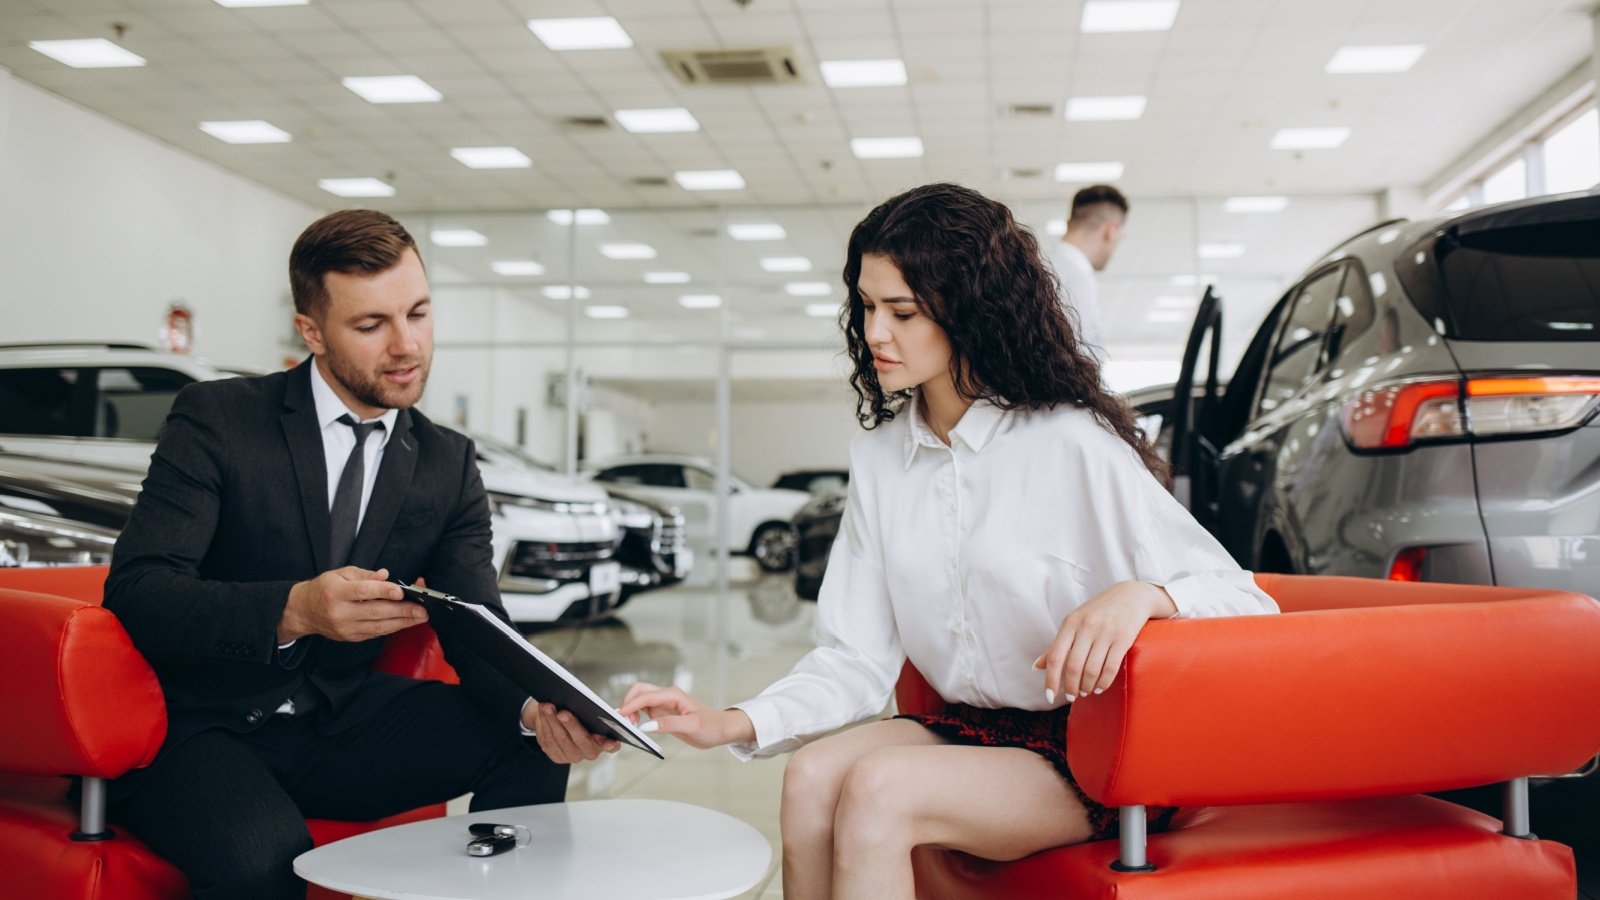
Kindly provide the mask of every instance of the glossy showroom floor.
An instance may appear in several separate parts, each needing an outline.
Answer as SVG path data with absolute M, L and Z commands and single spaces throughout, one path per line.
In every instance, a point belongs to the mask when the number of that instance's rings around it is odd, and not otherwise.
M 731 703 L 751 696 L 787 671 L 812 645 L 815 604 L 799 600 L 793 592 L 793 574 L 770 575 L 757 579 L 748 561 L 735 559 L 730 571 L 734 579 L 727 596 L 720 603 L 714 586 L 678 586 L 637 596 L 612 620 L 580 628 L 562 628 L 532 633 L 529 638 L 616 706 L 634 680 L 677 685 L 712 703 Z M 613 797 L 668 799 L 693 803 L 734 815 L 762 831 L 772 841 L 774 866 L 767 880 L 744 897 L 752 899 L 782 897 L 776 865 L 779 854 L 778 805 L 785 758 L 739 763 L 725 748 L 699 752 L 668 736 L 660 741 L 667 756 L 665 763 L 631 748 L 574 767 L 568 793 L 571 800 Z M 725 614 L 725 632 L 718 634 L 719 605 Z M 457 801 L 450 812 L 465 811 L 465 801 Z

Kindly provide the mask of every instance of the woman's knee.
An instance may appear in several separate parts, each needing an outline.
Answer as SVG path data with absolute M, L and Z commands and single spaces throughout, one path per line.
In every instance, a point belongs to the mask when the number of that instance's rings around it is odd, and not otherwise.
M 850 767 L 841 789 L 834 825 L 840 843 L 869 844 L 914 842 L 908 830 L 914 823 L 915 811 L 922 792 L 932 786 L 918 779 L 914 772 L 909 770 L 903 753 L 892 748 L 870 752 Z

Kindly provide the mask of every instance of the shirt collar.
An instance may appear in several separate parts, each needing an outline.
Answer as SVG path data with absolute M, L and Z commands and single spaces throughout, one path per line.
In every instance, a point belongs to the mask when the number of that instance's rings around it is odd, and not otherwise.
M 398 409 L 388 409 L 376 419 L 363 420 L 360 416 L 347 408 L 322 375 L 314 358 L 310 366 L 311 391 L 316 411 L 319 428 L 325 429 L 336 423 L 341 416 L 349 415 L 358 422 L 367 421 L 381 421 L 384 426 L 381 440 L 384 445 L 393 434 L 398 413 Z
M 992 437 L 1006 412 L 987 399 L 977 399 L 968 409 L 949 434 L 952 440 L 960 440 L 974 452 L 981 452 Z M 942 448 L 946 446 L 937 436 L 920 414 L 920 390 L 913 393 L 909 406 L 909 426 L 905 442 L 905 467 L 909 469 L 918 447 Z
M 1077 246 L 1065 240 L 1057 241 L 1057 252 L 1064 259 L 1086 272 L 1093 273 L 1093 264 L 1084 252 Z

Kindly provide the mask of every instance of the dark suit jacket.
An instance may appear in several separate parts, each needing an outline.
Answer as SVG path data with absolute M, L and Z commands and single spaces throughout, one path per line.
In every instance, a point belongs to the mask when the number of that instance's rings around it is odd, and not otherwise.
M 346 643 L 315 636 L 304 638 L 288 653 L 277 653 L 276 630 L 292 584 L 328 571 L 330 521 L 325 456 L 311 390 L 309 360 L 289 373 L 197 383 L 180 391 L 160 436 L 140 498 L 115 548 L 104 599 L 158 675 L 170 713 L 166 749 L 202 729 L 221 728 L 242 732 L 257 728 L 308 679 L 328 702 L 316 715 L 319 729 L 332 733 L 359 722 L 418 681 L 369 671 L 383 640 Z M 490 514 L 471 441 L 434 424 L 416 410 L 401 410 L 389 439 L 348 564 L 388 571 L 408 583 L 424 575 L 430 585 L 503 612 L 492 562 Z M 486 715 L 512 730 L 526 695 L 460 643 L 444 623 L 436 623 L 446 656 Z

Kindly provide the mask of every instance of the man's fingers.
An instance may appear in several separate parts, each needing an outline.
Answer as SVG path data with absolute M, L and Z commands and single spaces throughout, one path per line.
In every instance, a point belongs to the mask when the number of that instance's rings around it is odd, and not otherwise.
M 575 761 L 582 756 L 568 731 L 556 717 L 553 708 L 548 704 L 542 704 L 540 708 L 540 725 L 536 730 L 547 753 L 556 763 L 569 763 Z
M 577 718 L 570 713 L 562 710 L 556 717 L 558 722 L 566 729 L 574 744 L 584 759 L 591 760 L 597 758 L 603 746 L 602 740 L 588 731 Z

